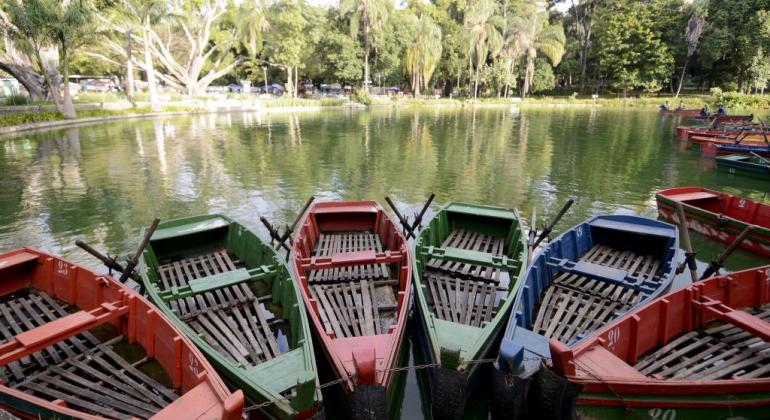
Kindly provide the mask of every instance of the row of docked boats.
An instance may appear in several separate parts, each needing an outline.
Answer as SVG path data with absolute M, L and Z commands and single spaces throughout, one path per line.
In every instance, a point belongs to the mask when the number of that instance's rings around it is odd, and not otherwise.
M 271 245 L 237 222 L 219 214 L 166 221 L 148 228 L 138 251 L 124 264 L 104 255 L 99 256 L 126 281 L 133 269 L 150 301 L 114 279 L 28 247 L 0 255 L 1 407 L 27 418 L 239 418 L 243 414 L 258 418 L 319 418 L 324 416 L 321 387 L 335 385 L 346 391 L 349 417 L 370 419 L 394 416 L 398 372 L 404 368 L 404 338 L 413 301 L 420 346 L 427 358 L 432 417 L 439 419 L 461 418 L 469 391 L 480 382 L 491 383 L 494 418 L 573 418 L 575 414 L 623 419 L 630 411 L 660 418 L 755 416 L 770 409 L 770 373 L 767 348 L 770 337 L 770 266 L 704 280 L 669 294 L 678 267 L 679 230 L 667 222 L 629 215 L 600 215 L 584 221 L 535 251 L 554 223 L 539 234 L 526 234 L 517 210 L 462 203 L 446 204 L 417 232 L 426 208 L 409 224 L 394 206 L 395 220 L 374 201 L 310 203 L 293 225 L 280 233 L 266 223 L 275 243 Z M 660 216 L 723 241 L 743 225 L 751 226 L 738 243 L 751 251 L 770 256 L 770 206 L 700 188 L 663 190 L 657 194 Z M 322 355 L 336 378 L 321 384 L 318 364 Z
M 677 128 L 677 138 L 688 147 L 691 145 L 699 148 L 703 157 L 714 158 L 717 169 L 727 173 L 763 180 L 770 180 L 770 128 L 766 127 L 763 122 L 753 123 L 749 120 L 738 124 L 713 121 L 709 126 L 704 127 L 694 126 L 681 126 Z

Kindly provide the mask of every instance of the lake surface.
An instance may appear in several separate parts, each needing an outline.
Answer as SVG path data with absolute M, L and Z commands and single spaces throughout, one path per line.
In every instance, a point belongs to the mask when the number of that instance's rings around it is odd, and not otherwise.
M 321 200 L 376 199 L 383 203 L 387 194 L 408 214 L 417 211 L 431 192 L 436 192 L 434 207 L 454 199 L 519 208 L 528 220 L 534 206 L 541 224 L 554 215 L 570 196 L 577 202 L 556 229 L 556 234 L 590 216 L 604 212 L 656 216 L 655 190 L 676 186 L 701 185 L 769 203 L 769 183 L 714 171 L 712 160 L 701 159 L 696 151 L 684 150 L 675 139 L 675 126 L 683 122 L 652 111 L 579 108 L 557 109 L 522 109 L 496 106 L 473 109 L 412 109 L 336 110 L 287 114 L 234 113 L 137 120 L 39 133 L 0 142 L 0 252 L 30 245 L 100 269 L 94 260 L 73 245 L 80 238 L 113 255 L 126 253 L 135 247 L 141 230 L 155 217 L 166 219 L 201 213 L 224 213 L 267 237 L 258 217 L 263 216 L 280 225 L 290 222 L 311 194 Z M 414 373 L 407 375 L 402 410 L 403 417 L 420 417 L 423 407 Z M 709 260 L 724 247 L 692 233 L 694 245 L 701 260 Z M 739 250 L 726 264 L 732 270 L 764 264 L 768 261 Z M 486 418 L 487 411 L 483 396 L 471 403 L 468 418 Z M 687 283 L 681 276 L 678 285 Z

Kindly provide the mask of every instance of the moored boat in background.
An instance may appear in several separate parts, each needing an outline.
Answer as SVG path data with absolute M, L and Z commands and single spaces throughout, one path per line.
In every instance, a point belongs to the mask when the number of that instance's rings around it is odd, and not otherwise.
M 550 346 L 553 371 L 563 378 L 551 374 L 549 384 L 571 382 L 570 387 L 581 390 L 575 401 L 578 415 L 582 418 L 623 419 L 637 415 L 644 418 L 704 420 L 734 418 L 765 419 L 770 411 L 770 354 L 767 350 L 770 336 L 770 265 L 708 279 L 671 293 L 638 308 L 605 327 L 595 335 L 571 348 L 553 339 Z M 559 418 L 573 419 L 574 413 L 566 413 Z M 562 397 L 553 392 L 545 397 Z
M 395 401 L 397 368 L 402 350 L 410 304 L 412 283 L 411 254 L 406 240 L 397 227 L 380 206 L 375 201 L 357 201 L 353 202 L 320 202 L 312 204 L 299 222 L 300 227 L 292 244 L 291 259 L 303 300 L 322 348 L 347 394 L 351 418 L 386 419 Z
M 731 174 L 740 174 L 758 179 L 770 179 L 770 160 L 764 158 L 760 156 L 737 154 L 731 154 L 715 158 L 717 168 L 725 171 Z
M 527 246 L 518 211 L 497 207 L 458 203 L 450 203 L 439 210 L 419 234 L 415 242 L 415 257 L 414 261 L 416 308 L 419 314 L 419 340 L 428 362 L 439 366 L 430 369 L 431 412 L 434 419 L 459 418 L 463 413 L 466 395 L 477 380 L 481 369 L 478 361 L 487 358 L 497 347 L 500 334 L 526 266 L 527 258 Z
M 102 275 L 49 254 L 28 247 L 0 255 L 0 332 L 2 336 L 0 347 L 0 407 L 25 418 L 70 418 L 93 419 L 109 418 L 198 419 L 240 419 L 244 401 L 242 391 L 230 392 L 212 367 L 194 345 L 166 317 L 143 298 L 108 275 Z
M 687 225 L 690 229 L 705 235 L 712 239 L 726 243 L 732 243 L 741 232 L 749 225 L 754 226 L 747 238 L 738 245 L 742 249 L 764 256 L 770 256 L 770 205 L 761 203 L 745 198 L 700 187 L 679 187 L 658 191 L 656 194 L 659 216 L 666 220 L 677 222 L 677 202 L 681 202 L 684 208 Z
M 150 298 L 202 351 L 232 387 L 242 389 L 249 404 L 265 404 L 256 414 L 264 418 L 306 418 L 322 410 L 313 346 L 306 315 L 297 289 L 283 258 L 245 227 L 224 216 L 216 215 L 202 215 L 167 221 L 159 225 L 142 256 L 139 272 Z
M 676 227 L 667 223 L 643 217 L 623 215 L 602 215 L 593 217 L 554 239 L 533 259 L 516 296 L 501 344 L 493 380 L 492 416 L 497 419 L 512 418 L 551 418 L 563 410 L 570 411 L 571 398 L 543 401 L 539 372 L 542 362 L 551 358 L 549 340 L 557 340 L 571 347 L 626 312 L 668 291 L 675 277 L 675 258 L 678 247 L 678 235 Z M 537 407 L 537 412 L 527 412 L 527 406 Z M 574 390 L 563 389 L 566 395 Z

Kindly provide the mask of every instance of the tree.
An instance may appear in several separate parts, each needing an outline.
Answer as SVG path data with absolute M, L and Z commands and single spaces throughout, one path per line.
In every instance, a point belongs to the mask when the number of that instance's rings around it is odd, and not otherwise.
M 509 46 L 508 49 L 516 60 L 518 55 L 523 56 L 525 70 L 523 77 L 522 96 L 526 97 L 530 90 L 535 72 L 535 62 L 539 51 L 548 58 L 553 65 L 558 65 L 565 52 L 565 45 L 566 41 L 562 25 L 550 25 L 542 9 L 542 4 L 529 3 L 529 7 L 522 7 L 519 13 L 513 17 L 511 25 L 511 34 L 506 38 L 506 42 Z
M 56 107 L 64 114 L 65 118 L 74 118 L 76 114 L 72 103 L 69 85 L 69 62 L 72 53 L 89 40 L 93 33 L 91 4 L 83 0 L 66 0 L 62 1 L 48 0 L 25 0 L 20 3 L 15 0 L 8 0 L 7 5 L 13 36 L 18 45 L 22 45 L 35 56 L 41 69 L 48 67 L 44 58 L 46 50 L 50 51 L 50 47 L 54 46 L 58 52 L 59 64 L 63 82 L 64 96 L 63 103 L 60 107 L 58 100 L 58 80 L 54 79 L 48 72 L 44 72 L 48 84 L 51 89 Z
M 292 1 L 277 3 L 270 9 L 271 20 L 270 24 L 272 29 L 268 41 L 268 53 L 272 64 L 280 67 L 287 72 L 287 82 L 286 86 L 287 94 L 295 97 L 297 93 L 295 78 L 298 78 L 298 68 L 301 64 L 307 47 L 310 43 L 308 32 L 309 28 L 308 22 L 301 10 L 302 4 Z
M 362 29 L 364 58 L 364 77 L 363 86 L 366 87 L 371 82 L 369 62 L 372 37 L 380 36 L 383 27 L 388 18 L 392 6 L 390 0 L 340 0 L 339 10 L 342 15 L 350 15 L 350 30 L 352 36 L 357 36 L 359 32 L 359 28 Z
M 417 35 L 407 49 L 404 60 L 404 67 L 406 71 L 410 76 L 413 93 L 415 97 L 419 96 L 421 87 L 428 89 L 430 80 L 435 70 L 441 56 L 442 48 L 441 42 L 442 38 L 441 30 L 435 22 L 427 15 L 422 15 L 416 19 Z
M 687 51 L 675 97 L 679 97 L 686 72 L 688 62 L 691 56 L 697 51 L 700 39 L 704 29 L 707 15 L 706 0 L 700 0 L 693 4 L 691 13 L 687 23 L 685 34 L 685 39 L 687 46 Z
M 322 38 L 318 47 L 318 52 L 323 59 L 321 62 L 324 69 L 323 74 L 331 80 L 347 83 L 357 81 L 362 73 L 363 65 L 363 51 L 360 45 L 346 33 L 339 32 L 335 30 L 328 30 Z
M 0 54 L 0 69 L 8 73 L 18 80 L 20 84 L 24 87 L 33 99 L 44 99 L 49 97 L 51 86 L 47 81 L 52 80 L 58 80 L 58 58 L 53 63 L 47 60 L 41 60 L 49 66 L 45 68 L 40 67 L 41 61 L 35 49 L 29 43 L 33 38 L 22 35 L 13 24 L 5 10 L 9 5 L 4 1 L 0 10 L 0 21 L 2 41 L 2 54 Z M 51 57 L 58 55 L 55 51 L 50 51 L 53 47 L 44 47 L 47 51 L 43 55 Z
M 470 55 L 469 66 L 475 67 L 474 85 L 473 90 L 475 99 L 478 94 L 478 88 L 479 74 L 481 69 L 486 62 L 489 55 L 496 56 L 501 49 L 503 40 L 501 30 L 504 24 L 502 17 L 497 14 L 499 7 L 495 0 L 476 0 L 470 4 L 464 20 L 464 26 L 470 33 Z
M 647 91 L 659 91 L 670 76 L 673 63 L 673 56 L 667 47 L 653 30 L 653 14 L 649 5 L 633 0 L 622 0 L 603 7 L 597 11 L 596 24 L 596 43 L 603 46 L 596 51 L 600 70 L 606 74 L 610 81 L 610 86 L 621 90 L 624 94 L 630 89 L 640 87 Z

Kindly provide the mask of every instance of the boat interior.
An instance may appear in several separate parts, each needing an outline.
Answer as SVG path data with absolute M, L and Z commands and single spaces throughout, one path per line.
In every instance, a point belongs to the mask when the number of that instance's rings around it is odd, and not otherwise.
M 294 244 L 298 252 L 294 256 L 298 261 L 299 275 L 326 332 L 330 337 L 343 338 L 378 335 L 391 333 L 399 322 L 398 318 L 406 298 L 405 293 L 410 270 L 407 247 L 395 226 L 380 209 L 371 204 L 352 203 L 349 207 L 344 203 L 317 203 L 307 216 L 298 235 L 300 245 Z
M 518 259 L 522 252 L 521 231 L 512 211 L 498 210 L 505 218 L 451 211 L 451 207 L 436 215 L 421 235 L 417 250 L 418 263 L 422 268 L 422 281 L 428 305 L 436 318 L 469 326 L 483 327 L 495 317 L 499 308 L 508 297 L 512 287 L 511 276 L 518 275 L 522 262 Z
M 0 256 L 0 376 L 7 398 L 16 398 L 16 391 L 80 412 L 113 418 L 146 418 L 158 413 L 182 395 L 201 383 L 203 379 L 181 367 L 186 363 L 197 364 L 197 359 L 184 346 L 173 352 L 168 349 L 180 338 L 166 323 L 156 321 L 157 312 L 112 281 L 59 259 L 25 249 Z
M 297 328 L 290 323 L 290 310 L 298 310 L 290 278 L 284 266 L 274 260 L 274 251 L 260 242 L 255 235 L 236 223 L 205 216 L 201 220 L 185 219 L 183 225 L 162 226 L 155 233 L 145 253 L 145 259 L 151 267 L 150 276 L 161 297 L 179 318 L 203 338 L 213 349 L 233 363 L 245 366 L 255 366 L 272 359 L 296 347 L 301 338 Z
M 660 222 L 644 219 L 644 223 L 636 224 L 640 218 L 624 216 L 601 216 L 579 226 L 554 240 L 544 252 L 535 259 L 523 286 L 523 298 L 514 309 L 520 325 L 542 336 L 570 344 L 596 330 L 637 304 L 644 298 L 659 293 L 670 284 L 671 261 L 676 251 L 676 231 L 674 227 Z

